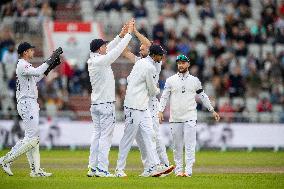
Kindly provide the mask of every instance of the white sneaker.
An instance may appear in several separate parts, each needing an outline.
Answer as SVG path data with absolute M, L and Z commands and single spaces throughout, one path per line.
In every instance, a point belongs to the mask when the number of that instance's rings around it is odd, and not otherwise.
M 4 158 L 3 156 L 1 159 L 0 157 L 0 164 L 4 171 L 6 173 L 10 176 L 13 176 L 13 174 L 10 168 L 10 165 L 12 164 L 8 163 L 6 164 L 3 162 Z
M 102 170 L 97 167 L 96 169 L 95 176 L 98 177 L 116 177 L 114 175 L 107 171 Z
M 115 172 L 115 176 L 118 177 L 127 177 L 126 173 L 122 170 L 116 170 Z
M 87 171 L 87 176 L 90 177 L 94 177 L 96 173 L 96 169 L 89 168 L 88 173 Z
M 176 173 L 176 177 L 184 177 L 184 173 L 182 172 L 178 172 L 180 173 Z
M 37 173 L 33 171 L 30 173 L 30 177 L 48 177 L 52 176 L 52 173 L 45 172 L 41 167 L 39 170 L 39 172 L 37 172 Z
M 150 177 L 151 175 L 151 173 L 146 170 L 145 170 L 138 176 L 141 177 Z

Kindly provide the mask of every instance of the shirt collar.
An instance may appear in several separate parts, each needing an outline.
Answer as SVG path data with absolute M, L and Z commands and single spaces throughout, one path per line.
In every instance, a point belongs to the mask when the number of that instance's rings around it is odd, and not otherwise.
M 100 56 L 102 54 L 98 53 L 90 52 L 90 56 Z
M 155 62 L 149 55 L 145 58 L 148 60 L 153 64 L 155 64 Z
M 187 71 L 187 72 L 183 74 L 184 73 L 178 73 L 180 72 L 177 73 L 179 77 L 182 77 L 180 78 L 184 77 L 185 78 L 189 76 L 189 71 Z

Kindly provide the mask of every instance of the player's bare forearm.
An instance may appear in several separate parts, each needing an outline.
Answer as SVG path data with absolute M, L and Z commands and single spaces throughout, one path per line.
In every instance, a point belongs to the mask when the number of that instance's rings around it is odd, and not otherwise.
M 135 26 L 134 28 L 134 33 L 137 38 L 138 38 L 141 43 L 149 47 L 151 46 L 151 43 L 149 39 L 148 39 L 137 30 Z
M 135 56 L 131 51 L 130 52 L 128 48 L 125 48 L 125 49 L 122 54 L 124 57 L 128 59 L 131 63 L 135 63 Z

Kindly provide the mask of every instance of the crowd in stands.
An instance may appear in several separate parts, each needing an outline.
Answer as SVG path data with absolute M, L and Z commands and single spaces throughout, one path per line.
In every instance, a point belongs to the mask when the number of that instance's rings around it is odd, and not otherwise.
M 53 17 L 54 9 L 56 5 L 56 1 L 50 0 L 15 0 L 7 2 L 1 6 L 0 15 L 1 22 L 5 25 L 11 27 L 16 35 L 28 33 L 32 33 L 35 34 L 39 33 L 40 26 L 44 21 Z
M 104 24 L 105 32 L 114 36 L 120 27 L 118 18 L 135 17 L 140 32 L 154 42 L 162 45 L 167 51 L 167 56 L 160 75 L 159 87 L 163 89 L 166 78 L 176 73 L 175 57 L 181 53 L 187 55 L 190 59 L 190 73 L 202 81 L 204 90 L 211 98 L 217 110 L 226 114 L 227 121 L 248 121 L 244 119 L 234 118 L 235 113 L 244 115 L 248 112 L 263 113 L 275 112 L 280 115 L 277 121 L 284 122 L 283 114 L 284 98 L 284 1 L 264 0 L 257 1 L 251 0 L 160 0 L 155 1 L 143 0 L 109 0 L 107 1 L 94 1 L 94 20 L 100 20 L 102 15 L 106 18 Z M 59 70 L 59 74 L 54 76 L 52 80 L 47 80 L 39 86 L 42 104 L 51 103 L 57 104 L 58 109 L 69 109 L 65 105 L 69 95 L 88 95 L 91 91 L 86 68 L 81 70 L 65 62 Z M 10 17 L 23 17 L 36 16 L 40 19 L 45 16 L 52 17 L 52 8 L 45 8 L 52 5 L 44 1 L 39 4 L 34 0 L 26 1 L 16 0 L 1 6 L 1 20 Z M 7 65 L 4 58 L 4 51 L 14 57 L 15 42 L 9 32 L 2 28 L 0 40 L 1 65 Z M 116 78 L 117 109 L 122 111 L 127 78 Z M 7 72 L 6 80 L 9 86 L 13 88 L 15 76 Z M 139 50 L 139 42 L 134 42 L 132 50 L 137 54 Z M 198 103 L 198 110 L 205 109 Z M 107 19 L 116 15 L 116 20 Z M 17 29 L 13 28 L 12 32 L 17 33 Z M 51 99 L 61 99 L 55 101 Z

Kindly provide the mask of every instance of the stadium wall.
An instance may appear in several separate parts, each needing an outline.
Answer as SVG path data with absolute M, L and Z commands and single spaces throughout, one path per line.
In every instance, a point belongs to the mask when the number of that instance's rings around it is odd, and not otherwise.
M 222 149 L 233 148 L 244 148 L 248 149 L 257 148 L 272 148 L 276 150 L 284 148 L 284 124 L 263 124 L 233 123 L 229 124 L 225 123 L 221 123 L 216 125 L 210 125 L 203 123 L 197 123 L 197 148 L 218 148 Z M 70 147 L 72 148 L 89 146 L 93 131 L 93 127 L 92 122 L 86 121 L 79 121 L 63 120 L 53 121 L 41 120 L 39 125 L 40 129 L 41 146 L 44 146 L 48 148 L 57 147 Z M 17 123 L 11 120 L 0 120 L 0 148 L 12 145 L 23 136 L 23 127 L 21 121 L 17 126 Z M 172 143 L 172 138 L 170 128 L 170 124 L 166 123 L 161 126 L 160 133 L 166 146 L 170 147 Z M 118 146 L 123 134 L 124 126 L 123 122 L 116 123 L 116 125 L 113 137 L 112 144 L 114 146 Z M 132 145 L 136 146 L 136 142 Z

